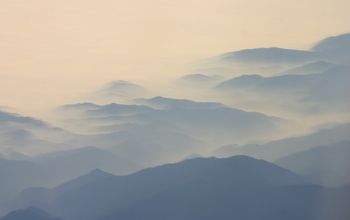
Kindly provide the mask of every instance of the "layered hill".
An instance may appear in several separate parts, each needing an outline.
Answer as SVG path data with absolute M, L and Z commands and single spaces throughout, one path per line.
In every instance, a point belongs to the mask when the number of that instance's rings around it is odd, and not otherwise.
M 131 220 L 136 219 L 209 219 L 215 218 L 220 219 L 234 218 L 243 219 L 279 219 L 283 218 L 292 219 L 318 219 L 322 212 L 322 206 L 332 196 L 338 196 L 339 190 L 348 193 L 345 189 L 333 190 L 314 185 L 310 185 L 305 177 L 296 174 L 288 170 L 262 160 L 258 160 L 245 156 L 236 156 L 227 159 L 207 158 L 197 158 L 174 164 L 169 164 L 153 168 L 146 169 L 127 176 L 113 176 L 93 181 L 64 193 L 57 197 L 50 203 L 41 207 L 51 213 L 69 220 L 84 219 L 127 219 Z M 346 210 L 342 209 L 337 215 L 346 217 Z M 329 213 L 337 210 L 328 208 Z

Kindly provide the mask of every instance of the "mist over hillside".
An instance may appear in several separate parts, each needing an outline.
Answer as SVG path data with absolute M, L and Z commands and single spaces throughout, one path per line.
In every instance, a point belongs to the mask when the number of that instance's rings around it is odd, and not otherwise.
M 109 72 L 114 80 L 94 82 L 100 85 L 80 91 L 81 95 L 70 99 L 62 99 L 59 105 L 39 117 L 28 116 L 13 108 L 0 108 L 0 220 L 110 220 L 114 219 L 129 220 L 149 219 L 156 220 L 229 219 L 268 220 L 319 220 L 348 219 L 350 215 L 348 207 L 350 203 L 350 177 L 347 169 L 350 164 L 350 62 L 350 34 L 342 34 L 315 42 L 306 49 L 292 49 L 274 46 L 245 49 L 219 54 L 212 54 L 193 65 L 192 71 L 177 71 L 171 81 L 149 77 L 149 83 L 123 78 L 123 74 Z M 105 70 L 118 58 L 105 54 L 100 59 L 107 58 Z M 138 63 L 133 61 L 126 63 L 139 71 Z M 63 66 L 79 57 L 72 57 L 70 61 L 61 60 Z M 46 103 L 35 107 L 46 109 Z M 84 84 L 84 76 L 79 81 Z

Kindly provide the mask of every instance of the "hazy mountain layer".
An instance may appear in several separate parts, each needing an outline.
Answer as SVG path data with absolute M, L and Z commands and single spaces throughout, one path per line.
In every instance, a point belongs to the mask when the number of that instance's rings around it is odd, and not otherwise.
M 350 175 L 348 169 L 350 166 L 350 141 L 344 141 L 330 145 L 318 147 L 308 150 L 289 155 L 274 162 L 280 166 L 288 169 L 300 174 L 309 176 L 311 180 L 312 180 L 316 183 L 328 186 L 341 186 L 345 185 L 350 184 Z
M 242 146 L 232 145 L 228 145 L 217 149 L 211 153 L 211 155 L 221 157 L 227 157 L 235 155 L 246 155 L 267 160 L 270 161 L 274 161 L 278 159 L 289 155 L 293 153 L 299 152 L 315 148 L 316 147 L 333 144 L 340 142 L 344 140 L 350 140 L 349 131 L 350 133 L 350 124 L 343 124 L 327 129 L 321 129 L 321 130 L 311 134 L 283 139 L 269 142 L 265 144 L 250 144 Z
M 349 219 L 350 187 L 349 167 L 350 125 L 349 111 L 350 53 L 350 33 L 324 39 L 309 50 L 297 50 L 273 47 L 250 49 L 231 52 L 201 61 L 192 73 L 185 72 L 177 73 L 183 77 L 172 83 L 156 86 L 154 81 L 151 87 L 138 85 L 122 80 L 112 81 L 100 90 L 81 97 L 81 103 L 74 103 L 57 108 L 50 119 L 53 123 L 0 110 L 0 215 L 6 220 L 62 220 L 51 216 L 59 216 L 67 220 L 138 220 L 143 219 L 162 220 L 225 219 L 268 220 L 320 220 Z M 212 155 L 225 158 L 202 158 L 202 155 Z M 275 161 L 277 165 L 266 161 Z
M 11 205 L 11 209 L 17 209 L 24 208 L 28 207 L 32 205 L 42 205 L 46 203 L 50 202 L 56 199 L 63 194 L 83 186 L 88 183 L 102 179 L 107 178 L 114 176 L 113 174 L 107 173 L 101 170 L 94 170 L 84 175 L 64 183 L 53 188 L 36 187 L 28 188 L 23 191 L 14 197 L 9 203 Z
M 48 205 L 41 205 L 48 211 L 66 219 L 154 219 L 195 219 L 199 218 L 210 219 L 216 216 L 220 219 L 225 219 L 229 217 L 252 219 L 264 218 L 279 219 L 288 216 L 288 219 L 319 219 L 323 211 L 321 207 L 332 196 L 338 196 L 339 190 L 326 189 L 316 185 L 307 185 L 307 179 L 290 171 L 264 161 L 242 156 L 238 156 L 226 159 L 206 158 L 198 158 L 148 169 L 126 176 L 115 176 L 100 179 L 63 193 Z M 346 216 L 346 210 L 341 209 L 339 215 Z M 338 209 L 328 208 L 327 212 L 339 211 Z M 320 200 L 321 195 L 325 195 L 324 199 Z

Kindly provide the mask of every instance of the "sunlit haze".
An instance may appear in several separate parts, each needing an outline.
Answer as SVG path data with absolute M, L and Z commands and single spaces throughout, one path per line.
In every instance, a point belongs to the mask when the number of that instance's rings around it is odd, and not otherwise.
M 300 1 L 278 0 L 174 0 L 0 0 L 0 220 L 213 220 L 243 219 L 248 220 L 350 220 L 350 23 L 350 0 L 306 0 Z
M 0 5 L 0 72 L 1 76 L 0 89 L 1 106 L 17 107 L 20 112 L 37 115 L 37 111 L 60 104 L 73 102 L 88 92 L 98 89 L 105 83 L 115 80 L 128 80 L 143 85 L 158 86 L 170 79 L 187 74 L 194 68 L 193 64 L 197 61 L 224 53 L 248 48 L 271 47 L 281 47 L 295 49 L 308 49 L 317 41 L 330 36 L 349 32 L 350 15 L 348 11 L 350 2 L 346 0 L 323 1 L 307 0 L 299 2 L 283 0 L 272 0 L 262 1 L 256 0 L 240 1 L 218 0 L 174 0 L 104 0 L 100 1 L 66 0 L 59 1 L 51 0 L 1 0 Z

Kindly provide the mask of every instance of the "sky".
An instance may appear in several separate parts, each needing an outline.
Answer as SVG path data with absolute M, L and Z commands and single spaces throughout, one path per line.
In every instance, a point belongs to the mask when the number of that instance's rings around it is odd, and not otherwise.
M 37 116 L 40 110 L 62 104 L 75 102 L 81 96 L 98 88 L 109 81 L 124 79 L 137 83 L 159 83 L 168 78 L 185 75 L 193 63 L 198 60 L 237 50 L 261 47 L 279 47 L 295 49 L 308 49 L 316 42 L 327 37 L 350 32 L 350 0 L 305 0 L 301 1 L 279 0 L 247 0 L 243 1 L 225 0 L 76 0 L 0 0 L 0 106 L 10 106 L 22 113 Z

